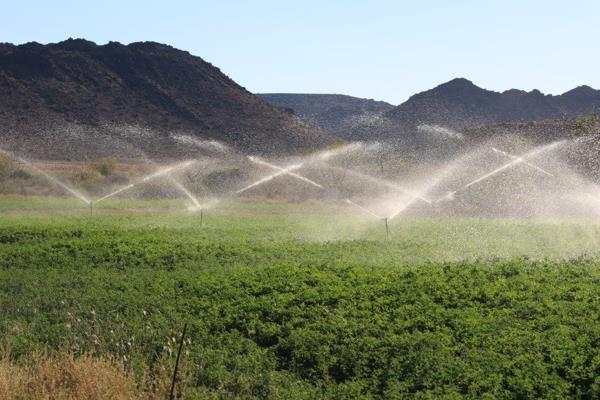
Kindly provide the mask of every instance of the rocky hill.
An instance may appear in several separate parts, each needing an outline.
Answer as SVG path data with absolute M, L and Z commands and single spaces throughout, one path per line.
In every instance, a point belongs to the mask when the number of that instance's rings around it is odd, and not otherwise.
M 386 113 L 386 117 L 404 126 L 417 126 L 423 123 L 444 125 L 450 128 L 460 129 L 470 125 L 488 123 L 534 121 L 561 118 L 587 114 L 600 108 L 600 92 L 587 86 L 581 86 L 558 96 L 542 94 L 539 90 L 533 90 L 529 92 L 514 89 L 503 92 L 496 92 L 482 89 L 466 79 L 458 78 L 411 97 L 404 103 Z
M 407 143 L 418 141 L 423 131 L 440 130 L 460 131 L 471 127 L 494 124 L 554 120 L 586 115 L 600 111 L 600 91 L 587 86 L 580 86 L 561 95 L 546 95 L 535 89 L 529 92 L 513 89 L 502 92 L 496 92 L 480 88 L 467 79 L 457 78 L 434 88 L 411 96 L 406 102 L 388 110 L 373 111 L 369 114 L 364 114 L 362 118 L 353 118 L 345 127 L 343 134 L 344 139 L 367 140 L 386 140 Z M 319 103 L 315 102 L 311 113 L 327 121 L 329 110 L 323 106 L 319 111 Z M 297 114 L 310 121 L 311 117 L 301 112 Z
M 143 42 L 126 45 L 114 42 L 102 45 L 79 39 L 71 39 L 55 44 L 28 43 L 23 45 L 0 44 L 0 147 L 15 149 L 34 157 L 57 158 L 89 158 L 108 155 L 135 156 L 136 149 L 156 157 L 171 157 L 188 150 L 189 144 L 183 146 L 172 139 L 172 135 L 187 135 L 191 137 L 221 141 L 249 152 L 268 153 L 289 153 L 308 150 L 333 143 L 336 139 L 290 114 L 255 96 L 226 76 L 217 68 L 198 57 L 166 45 L 152 42 Z
M 345 95 L 333 94 L 304 94 L 282 93 L 266 93 L 257 95 L 272 104 L 292 112 L 311 124 L 317 126 L 326 131 L 333 133 L 342 138 L 349 138 L 348 132 L 356 125 L 375 117 L 394 108 L 394 106 L 386 102 L 360 98 Z

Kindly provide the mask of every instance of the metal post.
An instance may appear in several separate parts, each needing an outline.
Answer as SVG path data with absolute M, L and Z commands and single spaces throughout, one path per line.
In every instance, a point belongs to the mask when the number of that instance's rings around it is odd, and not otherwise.
M 185 323 L 183 329 L 180 339 L 179 343 L 179 347 L 176 359 L 176 363 L 174 369 L 172 379 L 170 390 L 169 400 L 173 400 L 174 398 L 174 391 L 177 378 L 178 368 L 184 342 L 184 340 L 187 328 L 187 323 Z

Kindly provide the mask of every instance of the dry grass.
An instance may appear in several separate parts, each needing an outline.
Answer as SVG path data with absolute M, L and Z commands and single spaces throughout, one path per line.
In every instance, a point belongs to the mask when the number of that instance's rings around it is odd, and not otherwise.
M 87 356 L 74 358 L 70 355 L 63 355 L 52 356 L 44 355 L 33 356 L 24 363 L 16 363 L 6 358 L 0 359 L 0 400 L 76 400 L 81 399 L 90 400 L 131 399 L 166 399 L 169 380 L 163 370 L 162 376 L 150 380 L 146 379 L 137 379 L 124 368 L 123 364 L 110 359 Z

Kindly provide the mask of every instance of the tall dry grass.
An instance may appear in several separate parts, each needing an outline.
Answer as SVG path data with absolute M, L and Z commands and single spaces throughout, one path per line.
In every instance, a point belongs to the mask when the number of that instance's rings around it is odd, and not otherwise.
M 71 355 L 65 354 L 56 355 L 37 355 L 29 357 L 26 361 L 15 362 L 6 357 L 0 359 L 0 400 L 84 400 L 110 400 L 141 399 L 150 400 L 167 398 L 169 379 L 166 369 L 162 369 L 150 379 L 145 376 L 135 377 L 127 371 L 122 363 L 111 359 L 88 356 L 82 356 L 75 358 Z

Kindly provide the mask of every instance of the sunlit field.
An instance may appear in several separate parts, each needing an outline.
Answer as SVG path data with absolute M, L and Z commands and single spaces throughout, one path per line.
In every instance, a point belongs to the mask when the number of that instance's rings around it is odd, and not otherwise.
M 196 2 L 34 2 L 5 2 L 0 49 L 0 400 L 440 400 L 600 400 L 600 89 L 598 45 L 600 2 L 478 2 Z
M 600 395 L 600 324 L 592 323 L 600 319 L 600 225 L 584 221 L 441 218 L 398 218 L 391 222 L 387 238 L 384 223 L 347 208 L 318 203 L 225 202 L 200 214 L 188 212 L 176 201 L 113 200 L 93 210 L 63 199 L 4 197 L 0 202 L 0 341 L 8 358 L 23 364 L 41 352 L 105 358 L 137 377 L 168 383 L 182 326 L 189 323 L 179 389 L 184 395 L 205 398 L 354 398 L 358 397 L 387 398 L 413 396 L 421 398 L 512 398 L 516 395 L 532 398 L 593 398 Z

